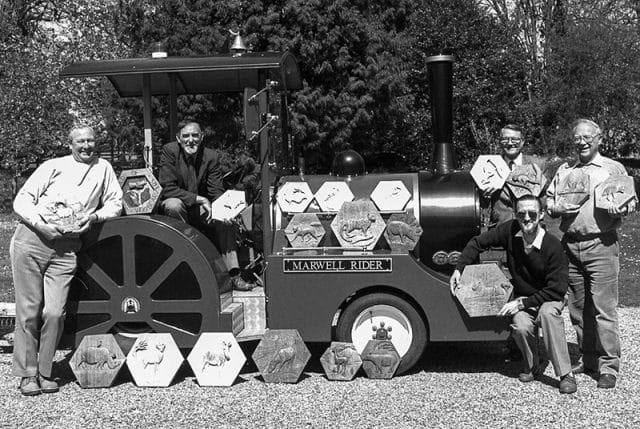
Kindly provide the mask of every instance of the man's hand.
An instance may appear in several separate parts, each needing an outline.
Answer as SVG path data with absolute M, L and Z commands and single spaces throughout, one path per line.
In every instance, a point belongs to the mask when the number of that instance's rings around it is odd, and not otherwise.
M 489 187 L 483 191 L 483 195 L 485 198 L 489 198 L 499 189 L 494 187 Z
M 33 225 L 47 240 L 52 241 L 61 238 L 65 232 L 63 228 L 59 226 L 54 225 L 41 222 L 37 222 Z
M 196 203 L 200 205 L 205 211 L 207 214 L 205 221 L 210 222 L 212 219 L 212 215 L 211 204 L 207 198 L 201 196 L 197 196 L 196 199 Z
M 456 292 L 455 291 L 459 284 L 460 276 L 461 278 L 461 273 L 456 268 L 450 278 L 450 288 L 451 294 L 455 296 Z
M 92 214 L 90 215 L 85 215 L 78 220 L 78 226 L 81 227 L 77 230 L 72 232 L 79 234 L 81 234 L 89 230 L 91 224 L 97 221 L 97 216 L 96 214 Z
M 512 316 L 518 312 L 519 310 L 520 304 L 518 300 L 512 300 L 514 301 L 507 302 L 501 309 L 498 313 L 497 315 L 500 316 Z
M 625 216 L 635 211 L 636 207 L 636 201 L 635 199 L 626 204 L 622 208 L 618 208 L 613 205 L 608 208 L 608 214 L 612 217 L 617 217 L 617 218 Z

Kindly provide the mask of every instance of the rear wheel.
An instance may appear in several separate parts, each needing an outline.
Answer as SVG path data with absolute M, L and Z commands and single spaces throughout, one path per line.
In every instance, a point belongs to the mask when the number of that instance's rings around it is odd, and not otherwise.
M 422 356 L 428 341 L 425 323 L 414 307 L 402 298 L 394 295 L 382 293 L 376 293 L 360 297 L 349 304 L 340 317 L 337 327 L 337 337 L 339 341 L 352 341 L 359 353 L 363 351 L 368 341 L 374 338 L 377 330 L 383 326 L 390 329 L 391 340 L 402 359 L 396 374 L 401 374 L 412 368 Z

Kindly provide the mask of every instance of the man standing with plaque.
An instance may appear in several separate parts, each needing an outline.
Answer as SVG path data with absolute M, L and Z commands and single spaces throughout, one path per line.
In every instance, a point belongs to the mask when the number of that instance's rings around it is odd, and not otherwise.
M 15 291 L 16 323 L 13 357 L 13 375 L 21 377 L 20 392 L 27 396 L 57 392 L 59 388 L 57 383 L 52 377 L 52 363 L 57 345 L 62 333 L 69 285 L 76 271 L 76 252 L 81 246 L 80 235 L 89 229 L 90 225 L 119 215 L 122 208 L 122 192 L 110 163 L 99 158 L 96 151 L 94 131 L 88 127 L 79 127 L 71 130 L 69 136 L 71 155 L 49 160 L 38 167 L 25 183 L 17 195 L 13 205 L 20 222 L 11 241 L 10 250 Z
M 576 392 L 577 386 L 571 368 L 571 364 L 564 329 L 562 310 L 564 306 L 564 296 L 567 290 L 567 265 L 566 258 L 559 240 L 545 231 L 540 224 L 544 214 L 540 200 L 532 195 L 526 195 L 517 200 L 515 207 L 515 220 L 508 221 L 471 239 L 461 254 L 455 270 L 450 279 L 451 294 L 456 294 L 462 272 L 466 266 L 477 261 L 481 252 L 499 245 L 506 249 L 508 267 L 512 277 L 514 299 L 506 303 L 499 311 L 498 316 L 512 317 L 512 336 L 524 358 L 525 366 L 518 378 L 522 383 L 533 381 L 535 376 L 545 371 L 538 355 L 537 327 L 542 327 L 544 342 L 556 374 L 560 379 L 559 392 L 570 394 Z
M 571 319 L 577 334 L 578 342 L 582 355 L 579 364 L 574 368 L 574 372 L 591 372 L 599 374 L 598 388 L 614 388 L 620 365 L 620 346 L 617 307 L 618 303 L 619 247 L 616 229 L 621 225 L 621 217 L 634 211 L 636 204 L 634 199 L 622 207 L 610 206 L 607 210 L 596 207 L 594 193 L 595 187 L 613 175 L 627 175 L 625 168 L 619 163 L 601 155 L 598 150 L 602 139 L 602 131 L 598 124 L 588 119 L 579 119 L 572 126 L 574 146 L 578 156 L 577 160 L 561 165 L 547 191 L 548 212 L 552 217 L 562 217 L 560 229 L 564 234 L 562 240 L 569 262 L 569 307 Z M 582 192 L 587 194 L 581 197 Z

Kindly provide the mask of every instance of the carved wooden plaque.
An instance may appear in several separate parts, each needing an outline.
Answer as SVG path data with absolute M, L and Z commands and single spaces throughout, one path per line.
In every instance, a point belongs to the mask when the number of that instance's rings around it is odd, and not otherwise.
M 479 264 L 466 266 L 460 278 L 459 284 L 455 291 L 455 295 L 470 316 L 472 317 L 495 316 L 498 312 L 510 299 L 513 287 L 507 279 L 501 269 L 495 264 Z
M 484 191 L 490 188 L 494 188 L 499 189 L 503 187 L 508 177 L 511 172 L 507 164 L 500 155 L 480 155 L 474 164 L 470 171 L 470 173 L 479 189 Z
M 100 335 L 88 335 L 84 337 L 69 362 L 71 368 L 78 382 L 82 388 L 103 388 L 111 386 L 125 361 L 125 357 L 121 349 L 112 334 L 102 334 Z
M 393 344 L 390 340 L 371 339 L 366 345 L 361 355 L 363 369 L 369 378 L 378 379 L 391 379 L 395 373 L 400 363 L 401 359 Z
M 305 182 L 287 182 L 277 191 L 276 199 L 282 211 L 286 213 L 299 213 L 304 212 L 313 199 L 314 197 L 307 183 Z
M 373 249 L 385 228 L 386 225 L 372 201 L 366 200 L 345 202 L 331 223 L 332 230 L 339 241 L 342 247 L 364 247 L 368 250 Z
M 187 359 L 193 371 L 200 386 L 231 386 L 236 379 L 239 373 L 246 361 L 246 357 L 232 333 L 228 332 L 220 333 L 202 333 L 189 355 Z
M 534 164 L 517 165 L 508 177 L 506 183 L 509 190 L 515 199 L 517 199 L 525 195 L 532 195 L 539 197 L 546 183 L 546 179 L 542 171 L 538 165 Z
M 320 359 L 323 368 L 328 379 L 333 380 L 349 381 L 353 379 L 358 370 L 362 364 L 362 360 L 353 343 L 345 342 L 332 342 Z
M 292 247 L 314 247 L 318 246 L 325 234 L 325 230 L 316 214 L 312 213 L 296 213 L 293 217 L 285 229 L 285 233 Z
M 555 191 L 555 200 L 556 204 L 563 202 L 567 204 L 574 204 L 580 206 L 589 199 L 590 189 L 590 177 L 580 169 L 572 169 L 560 179 Z
M 245 198 L 245 192 L 238 190 L 228 190 L 211 204 L 212 216 L 213 219 L 222 221 L 224 220 L 233 219 L 241 213 L 247 206 Z
M 380 181 L 370 196 L 380 211 L 402 211 L 410 199 L 411 195 L 402 181 L 396 180 L 391 181 Z
M 253 353 L 252 357 L 262 376 L 266 382 L 292 383 L 297 382 L 310 357 L 310 353 L 297 330 L 293 329 L 274 330 L 268 329 Z
M 123 209 L 126 214 L 149 214 L 153 212 L 159 200 L 162 188 L 150 169 L 144 168 L 138 169 L 123 170 L 119 177 L 119 183 L 123 191 Z
M 328 182 L 324 182 L 315 194 L 315 199 L 318 203 L 320 208 L 323 212 L 338 212 L 343 203 L 354 199 L 354 196 L 346 182 L 329 181 Z
M 413 250 L 418 242 L 423 231 L 415 217 L 410 214 L 402 214 L 394 213 L 389 217 L 384 234 L 385 238 L 393 253 L 406 253 Z
M 152 387 L 167 387 L 171 383 L 184 359 L 170 333 L 150 333 L 148 334 L 141 334 L 136 340 L 128 354 L 126 360 L 129 370 L 137 386 Z
M 595 189 L 595 207 L 606 210 L 612 206 L 620 209 L 636 198 L 634 181 L 633 177 L 624 175 L 612 175 L 603 182 L 597 185 Z
M 40 215 L 47 223 L 63 227 L 67 232 L 76 231 L 80 229 L 78 222 L 85 214 L 84 207 L 82 203 L 59 196 L 59 197 L 53 199 L 50 203 L 46 204 L 44 210 L 41 211 Z

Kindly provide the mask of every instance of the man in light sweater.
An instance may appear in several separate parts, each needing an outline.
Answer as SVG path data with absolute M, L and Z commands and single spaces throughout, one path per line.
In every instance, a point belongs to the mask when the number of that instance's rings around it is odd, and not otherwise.
M 49 160 L 38 167 L 17 194 L 13 207 L 21 221 L 16 230 L 10 244 L 10 253 L 15 291 L 16 319 L 13 359 L 13 375 L 21 377 L 20 388 L 22 394 L 28 396 L 58 391 L 58 385 L 52 376 L 52 364 L 56 348 L 62 332 L 65 314 L 65 308 L 70 282 L 76 271 L 76 252 L 81 246 L 81 234 L 87 231 L 90 225 L 119 215 L 122 207 L 122 193 L 113 169 L 107 161 L 99 158 L 96 149 L 94 130 L 88 127 L 73 128 L 69 135 L 70 155 Z M 71 222 L 62 222 L 64 217 Z

